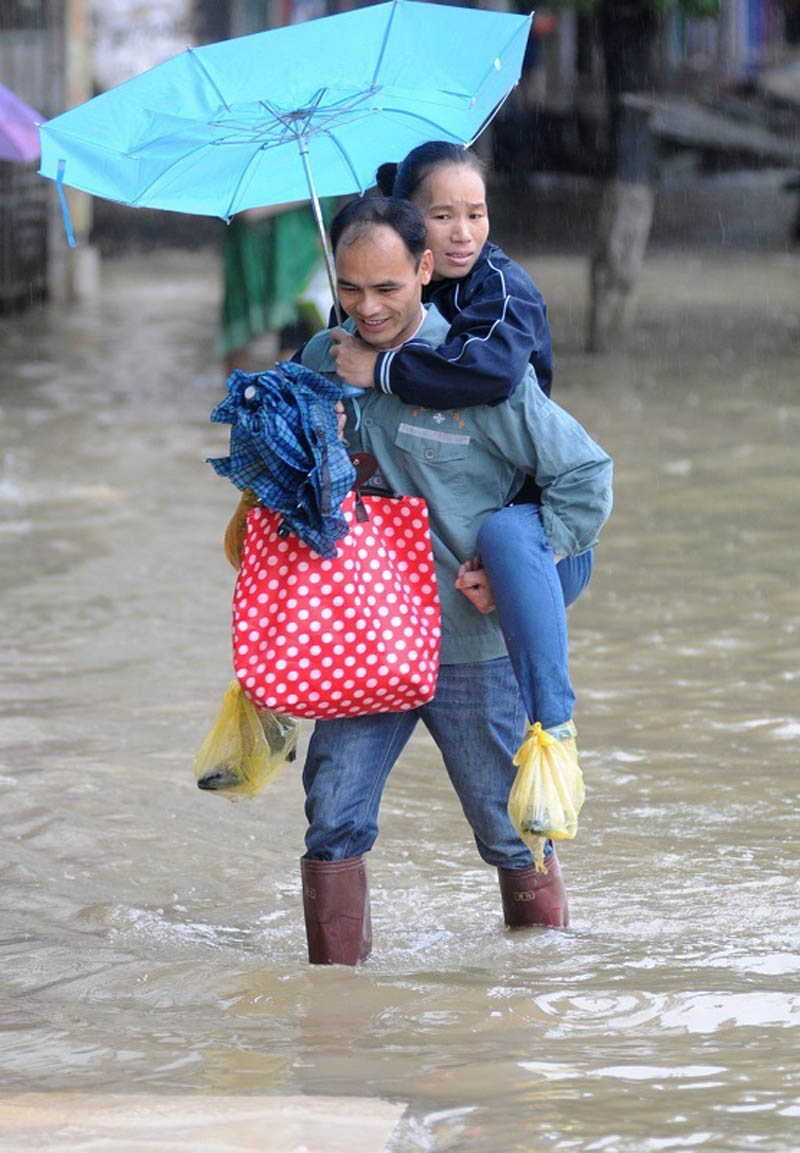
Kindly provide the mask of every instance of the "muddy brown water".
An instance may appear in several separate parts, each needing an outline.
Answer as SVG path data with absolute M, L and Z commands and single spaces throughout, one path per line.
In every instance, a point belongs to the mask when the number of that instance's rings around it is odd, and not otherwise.
M 592 359 L 583 353 L 585 263 L 577 257 L 538 259 L 530 265 L 549 302 L 556 347 L 556 395 L 616 458 L 616 509 L 602 536 L 592 585 L 569 613 L 576 716 L 588 795 L 578 838 L 561 852 L 573 913 L 569 932 L 504 933 L 495 876 L 479 860 L 432 743 L 420 733 L 390 778 L 371 866 L 375 950 L 361 970 L 306 966 L 298 870 L 304 828 L 299 770 L 292 767 L 259 798 L 235 805 L 196 790 L 190 765 L 230 678 L 228 627 L 232 579 L 219 543 L 235 494 L 203 460 L 225 449 L 226 428 L 207 422 L 224 384 L 212 351 L 217 299 L 216 254 L 204 252 L 131 258 L 104 265 L 101 296 L 69 311 L 51 307 L 0 321 L 0 521 L 4 678 L 0 708 L 0 956 L 0 1081 L 4 1093 L 338 1095 L 401 1102 L 405 1110 L 385 1152 L 528 1153 L 531 1149 L 639 1153 L 683 1149 L 788 1152 L 800 1149 L 800 895 L 797 836 L 800 633 L 798 519 L 800 504 L 800 258 L 791 255 L 668 253 L 647 259 L 637 328 L 626 355 Z

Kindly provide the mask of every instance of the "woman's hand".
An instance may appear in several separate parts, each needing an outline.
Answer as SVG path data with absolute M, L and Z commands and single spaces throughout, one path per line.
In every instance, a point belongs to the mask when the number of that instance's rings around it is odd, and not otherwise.
M 495 610 L 495 601 L 487 575 L 479 560 L 476 556 L 470 561 L 463 563 L 459 568 L 455 587 L 461 591 L 479 612 L 487 614 Z
M 337 374 L 348 383 L 357 387 L 369 389 L 374 388 L 374 373 L 378 355 L 363 342 L 340 327 L 331 330 L 330 336 L 331 342 L 330 351 L 336 362 Z

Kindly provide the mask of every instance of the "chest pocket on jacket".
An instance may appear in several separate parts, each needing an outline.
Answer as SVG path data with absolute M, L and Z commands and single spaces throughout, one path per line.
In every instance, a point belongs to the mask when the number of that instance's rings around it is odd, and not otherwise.
M 470 449 L 470 436 L 465 433 L 442 431 L 400 422 L 395 437 L 395 446 L 405 454 L 406 466 L 409 472 L 421 478 L 427 478 L 428 484 L 440 484 L 439 500 L 445 501 L 465 492 L 467 487 L 467 465 Z
M 463 433 L 442 432 L 401 422 L 395 437 L 395 445 L 413 456 L 432 464 L 462 461 L 467 456 L 470 443 L 470 435 Z

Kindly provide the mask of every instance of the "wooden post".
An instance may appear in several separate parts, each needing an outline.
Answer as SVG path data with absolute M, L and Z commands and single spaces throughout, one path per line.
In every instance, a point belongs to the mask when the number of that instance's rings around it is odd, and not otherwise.
M 652 187 L 645 183 L 632 183 L 612 178 L 605 186 L 597 225 L 595 245 L 590 262 L 590 300 L 588 350 L 595 352 L 608 352 L 621 344 L 632 325 L 635 313 L 636 290 L 651 227 L 654 195 Z
M 595 352 L 609 351 L 623 343 L 635 317 L 636 290 L 652 224 L 654 191 L 650 178 L 651 161 L 650 110 L 622 96 L 617 112 L 616 171 L 605 184 L 590 263 L 590 303 L 588 349 Z
M 92 220 L 92 198 L 83 192 L 65 185 L 64 191 L 77 244 L 75 248 L 67 248 L 64 230 L 64 222 L 55 197 L 50 194 L 54 207 L 50 222 L 49 291 L 50 298 L 63 303 L 95 295 L 99 290 L 99 257 L 96 249 L 88 243 Z M 65 0 L 60 6 L 59 22 L 54 24 L 59 30 L 61 42 L 59 53 L 62 76 L 62 107 L 53 111 L 61 111 L 74 107 L 91 96 L 91 68 L 88 49 L 89 37 L 89 0 Z
M 590 297 L 587 346 L 591 352 L 609 351 L 622 342 L 632 323 L 635 309 L 635 291 L 651 228 L 654 198 L 651 175 L 652 152 L 647 102 L 628 95 L 648 90 L 650 77 L 650 53 L 656 22 L 648 0 L 623 0 L 622 4 L 603 0 L 598 11 L 598 22 L 604 54 L 609 114 L 609 175 L 603 197 L 590 264 Z

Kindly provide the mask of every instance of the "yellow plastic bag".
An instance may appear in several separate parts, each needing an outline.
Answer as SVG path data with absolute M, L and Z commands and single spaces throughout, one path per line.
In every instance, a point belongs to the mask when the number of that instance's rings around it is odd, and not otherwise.
M 544 848 L 546 839 L 572 839 L 578 830 L 578 815 L 585 798 L 583 778 L 578 762 L 574 725 L 570 722 L 563 739 L 553 736 L 537 722 L 530 729 L 512 762 L 519 767 L 508 799 L 508 813 L 518 835 L 532 851 L 537 869 L 544 872 Z
M 300 726 L 296 719 L 282 714 L 258 710 L 244 694 L 237 679 L 230 683 L 224 697 L 222 707 L 211 730 L 198 751 L 194 761 L 195 777 L 199 788 L 217 793 L 234 800 L 243 796 L 252 797 L 262 790 L 295 758 Z

